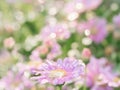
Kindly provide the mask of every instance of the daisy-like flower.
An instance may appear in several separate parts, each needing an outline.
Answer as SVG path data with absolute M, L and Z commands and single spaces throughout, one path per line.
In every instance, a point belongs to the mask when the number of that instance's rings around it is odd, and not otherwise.
M 89 24 L 89 29 L 91 33 L 90 37 L 95 43 L 99 43 L 103 41 L 107 35 L 106 25 L 106 21 L 103 19 L 91 19 L 90 21 L 89 19 L 88 26 Z
M 33 84 L 29 79 L 22 75 L 24 74 L 20 73 L 16 74 L 12 72 L 8 72 L 7 75 L 8 76 L 3 77 L 0 81 L 0 90 L 24 90 L 29 89 L 30 90 L 31 87 L 32 89 Z M 22 83 L 21 84 L 21 82 L 22 82 Z M 3 86 L 2 87 L 2 85 L 3 85 Z
M 96 59 L 98 58 L 92 57 L 91 57 L 90 61 L 87 66 L 86 69 L 87 67 L 87 85 L 90 86 L 90 87 L 95 85 L 96 84 L 103 85 L 107 83 L 108 81 L 108 77 L 109 79 L 111 72 L 112 74 L 112 65 L 104 58 Z
M 17 63 L 16 65 L 12 67 L 12 69 L 7 72 L 5 76 L 0 79 L 0 90 L 32 90 L 32 88 L 34 85 L 34 83 L 29 79 L 29 75 L 31 75 L 27 72 L 27 68 L 25 64 L 21 63 Z
M 120 85 L 120 80 L 118 76 L 114 73 L 113 72 L 112 68 L 113 68 L 111 64 L 104 58 L 96 59 L 98 58 L 92 57 L 86 68 L 87 68 L 87 76 L 86 74 L 87 78 L 87 86 L 92 88 L 90 89 L 93 90 L 113 90 L 113 87 L 119 87 Z
M 79 60 L 77 60 L 73 58 L 66 58 L 63 60 L 60 59 L 56 62 L 51 62 L 49 61 L 45 64 L 41 66 L 42 67 L 35 72 L 38 73 L 39 71 L 40 75 L 40 76 L 34 77 L 32 78 L 38 80 L 39 82 L 43 84 L 45 83 L 49 83 L 55 85 L 59 85 L 61 84 L 73 82 L 75 79 L 83 75 L 84 73 L 85 66 L 83 62 Z
M 94 18 L 89 20 L 86 22 L 82 22 L 84 23 L 79 25 L 81 26 L 78 25 L 78 31 L 81 32 L 85 32 L 85 34 L 91 38 L 95 43 L 100 43 L 104 40 L 107 35 L 106 24 L 106 20 L 98 18 Z

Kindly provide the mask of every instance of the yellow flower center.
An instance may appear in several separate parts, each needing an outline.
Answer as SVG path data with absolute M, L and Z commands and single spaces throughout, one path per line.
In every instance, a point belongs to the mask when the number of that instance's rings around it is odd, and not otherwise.
M 92 36 L 93 35 L 96 35 L 98 32 L 94 26 L 91 31 Z
M 67 72 L 65 70 L 61 69 L 55 69 L 57 70 L 52 70 L 50 73 L 50 77 L 56 78 L 54 77 L 56 77 L 60 78 L 66 76 L 67 74 Z
M 119 82 L 120 80 L 120 78 L 117 77 L 112 80 L 115 82 Z

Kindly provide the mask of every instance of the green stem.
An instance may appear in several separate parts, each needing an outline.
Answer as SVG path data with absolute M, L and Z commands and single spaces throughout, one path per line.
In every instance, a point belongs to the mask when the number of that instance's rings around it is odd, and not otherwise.
M 57 85 L 57 90 L 62 90 L 62 85 Z
M 62 90 L 62 86 L 63 85 L 59 86 L 59 90 Z
M 86 86 L 84 84 L 83 90 L 86 90 Z

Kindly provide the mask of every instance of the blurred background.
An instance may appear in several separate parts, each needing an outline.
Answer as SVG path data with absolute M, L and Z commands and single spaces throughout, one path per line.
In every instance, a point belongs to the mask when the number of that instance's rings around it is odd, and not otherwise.
M 120 74 L 120 0 L 94 0 L 83 2 L 83 4 L 79 3 L 81 0 L 76 0 L 76 2 L 73 0 L 0 0 L 0 79 L 6 76 L 8 72 L 13 71 L 17 73 L 22 69 L 27 66 L 33 66 L 31 62 L 37 59 L 40 59 L 40 62 L 50 58 L 51 59 L 56 60 L 57 58 L 74 57 L 81 59 L 86 63 L 88 63 L 90 56 L 94 56 L 98 58 L 103 57 L 107 58 L 115 66 L 114 70 Z M 34 56 L 34 51 L 38 48 L 40 48 L 39 58 Z M 62 33 L 56 34 L 53 29 L 57 30 L 59 29 L 63 29 Z M 51 46 L 47 46 L 50 38 L 54 39 Z M 88 53 L 84 55 L 85 50 L 89 51 Z M 77 5 L 72 5 L 73 2 Z M 7 90 L 6 88 L 1 90 Z M 18 90 L 17 88 L 12 90 Z M 38 90 L 36 89 L 30 89 L 33 90 Z M 106 30 L 105 32 L 101 30 Z M 50 37 L 46 36 L 51 35 Z M 49 33 L 49 29 L 51 30 Z M 59 27 L 54 27 L 57 26 Z M 24 89 L 27 90 L 29 89 Z M 43 89 L 46 90 L 48 89 Z

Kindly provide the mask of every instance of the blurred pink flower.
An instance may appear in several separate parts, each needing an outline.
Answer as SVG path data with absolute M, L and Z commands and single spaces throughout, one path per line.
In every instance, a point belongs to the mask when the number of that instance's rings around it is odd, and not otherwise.
M 102 2 L 104 0 L 76 0 L 79 1 L 77 2 L 82 1 L 86 9 L 86 11 L 93 10 L 97 8 Z
M 8 71 L 5 77 L 4 75 L 0 80 L 0 85 L 3 85 L 2 88 L 0 86 L 0 90 L 2 89 L 3 90 L 25 90 L 29 89 L 29 90 L 33 87 L 33 83 L 34 82 L 30 81 L 28 74 L 25 75 L 25 70 L 27 70 L 26 65 L 25 65 L 21 63 L 16 64 L 18 65 L 13 66 L 13 69 Z
M 81 33 L 83 33 L 86 29 L 87 31 L 87 22 L 83 21 L 83 22 L 78 23 L 78 25 L 76 25 L 77 29 L 78 32 Z
M 10 38 L 6 38 L 4 41 L 4 47 L 8 48 L 9 49 L 13 48 L 14 44 L 15 46 L 15 41 L 13 37 L 8 37 Z
M 119 32 L 120 28 L 120 14 L 117 15 L 113 17 L 113 21 L 115 28 L 113 29 L 115 29 L 113 33 L 114 38 L 119 40 L 120 38 L 120 30 Z
M 90 89 L 93 90 L 110 90 L 106 88 L 115 87 L 119 87 L 120 83 L 120 80 L 115 73 L 114 74 L 112 69 L 113 69 L 112 63 L 111 65 L 105 58 L 96 59 L 98 58 L 92 57 L 90 60 L 90 61 L 87 66 L 87 86 L 92 88 Z M 112 89 L 113 88 L 109 89 L 112 90 Z
M 82 57 L 86 59 L 89 59 L 90 58 L 92 54 L 91 55 L 91 50 L 88 48 L 84 48 L 82 52 Z
M 78 28 L 78 32 L 87 32 L 87 36 L 89 36 L 95 43 L 99 43 L 103 41 L 107 35 L 106 22 L 106 20 L 104 19 L 98 18 L 95 18 L 91 19 L 86 22 L 80 23 L 77 28 Z
M 30 58 L 32 60 L 39 60 L 39 62 L 42 58 L 42 55 L 44 57 L 45 55 L 45 58 L 49 59 L 53 59 L 57 57 L 57 56 L 61 54 L 61 47 L 60 46 L 56 41 L 52 40 L 45 40 L 42 45 L 38 46 L 35 50 L 33 50 L 31 55 Z
M 37 79 L 40 83 L 50 83 L 54 85 L 57 85 L 71 82 L 76 78 L 80 77 L 84 72 L 85 67 L 84 63 L 80 62 L 80 61 L 73 58 L 66 58 L 63 60 L 59 59 L 57 62 L 53 62 L 49 61 L 42 66 L 40 67 L 42 68 L 38 69 L 38 73 L 39 71 L 41 75 L 37 77 L 33 77 L 33 79 Z
M 104 73 L 105 74 L 104 72 L 106 72 L 106 73 L 110 71 L 111 67 L 112 66 L 108 66 L 107 63 L 106 59 L 102 58 L 100 59 L 94 58 L 96 57 L 91 57 L 90 61 L 87 66 L 86 69 L 87 67 L 87 85 L 91 87 L 95 85 L 97 83 L 102 83 L 103 85 L 107 83 L 107 81 L 105 81 Z
M 120 28 L 120 14 L 119 14 L 113 17 L 113 23 L 114 23 L 116 27 Z
M 92 10 L 96 9 L 102 2 L 102 0 L 72 0 L 72 1 L 66 4 L 64 10 L 66 12 L 69 14 L 77 12 L 78 13 L 80 13 Z
M 94 42 L 98 43 L 102 42 L 105 38 L 107 34 L 106 25 L 106 21 L 103 19 L 92 19 L 88 21 L 89 29 L 91 33 L 90 37 Z
M 51 39 L 63 39 L 61 40 L 68 39 L 70 36 L 70 32 L 66 26 L 61 24 L 56 24 L 58 25 L 49 25 L 43 28 L 40 35 L 41 35 L 42 40 L 53 38 Z

